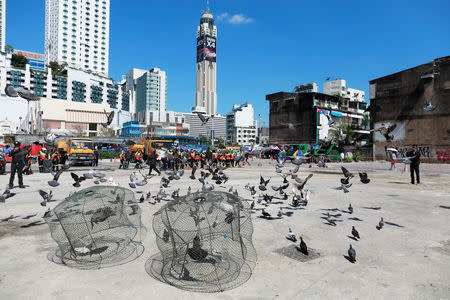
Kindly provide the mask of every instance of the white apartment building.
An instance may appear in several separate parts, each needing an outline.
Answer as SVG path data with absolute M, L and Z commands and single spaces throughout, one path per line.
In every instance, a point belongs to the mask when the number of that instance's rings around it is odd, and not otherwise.
M 365 94 L 365 92 L 364 91 L 346 87 L 346 81 L 343 79 L 336 79 L 338 80 L 328 81 L 324 83 L 324 94 L 333 95 L 334 95 L 338 94 L 344 98 L 352 101 L 361 102 L 365 102 L 364 98 Z
M 84 70 L 88 70 L 108 78 L 109 52 L 110 7 L 110 0 L 46 0 L 45 15 L 45 63 L 47 64 L 52 61 L 56 61 L 60 63 L 67 63 L 72 67 Z
M 5 52 L 6 34 L 6 0 L 0 0 L 0 51 Z
M 227 114 L 226 118 L 227 140 L 228 143 L 236 143 L 242 146 L 250 146 L 255 144 L 257 135 L 257 123 L 254 119 L 254 109 L 252 104 L 247 103 L 240 105 L 234 105 L 232 110 Z
M 101 76 L 68 67 L 67 74 L 53 74 L 50 68 L 42 72 L 32 71 L 27 63 L 25 70 L 14 68 L 11 64 L 11 54 L 0 55 L 0 100 L 4 109 L 0 110 L 0 120 L 7 118 L 14 122 L 20 123 L 20 129 L 26 129 L 27 131 L 38 132 L 42 129 L 51 129 L 55 131 L 61 131 L 81 128 L 84 132 L 96 134 L 102 130 L 100 123 L 104 123 L 106 119 L 105 112 L 115 111 L 115 116 L 113 122 L 109 128 L 115 130 L 121 129 L 123 123 L 131 121 L 132 117 L 130 111 L 129 95 L 125 89 L 124 82 L 117 84 L 112 80 Z M 32 102 L 28 104 L 24 99 L 6 97 L 5 88 L 7 84 L 17 87 L 21 86 L 30 90 L 43 100 L 36 103 Z

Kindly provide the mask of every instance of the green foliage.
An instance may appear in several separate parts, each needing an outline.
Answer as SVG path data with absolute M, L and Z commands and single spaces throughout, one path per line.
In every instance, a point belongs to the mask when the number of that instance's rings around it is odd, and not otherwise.
M 12 54 L 11 64 L 13 68 L 24 69 L 25 69 L 26 65 L 27 63 L 28 65 L 28 59 L 24 56 L 16 54 Z
M 46 66 L 52 70 L 52 76 L 60 76 L 67 77 L 67 71 L 66 69 L 67 63 L 59 64 L 58 62 L 54 61 L 52 61 Z
M 14 49 L 12 45 L 6 45 L 5 47 L 5 51 L 8 53 L 13 53 L 14 51 Z
M 226 145 L 224 139 L 221 137 L 220 137 L 217 139 L 218 145 L 216 146 L 221 147 L 225 147 Z
M 118 159 L 120 155 L 120 152 L 99 152 L 99 159 L 114 159 L 114 158 Z
M 348 156 L 345 158 L 346 163 L 347 162 L 352 162 L 353 160 L 353 158 Z
M 362 161 L 364 159 L 362 155 L 358 152 L 356 152 L 353 156 L 353 158 L 355 162 Z
M 355 133 L 354 132 L 350 125 L 344 124 L 342 124 L 335 129 L 337 130 L 334 130 L 330 131 L 330 132 L 333 137 L 334 142 L 340 145 L 352 145 L 353 143 L 353 137 Z

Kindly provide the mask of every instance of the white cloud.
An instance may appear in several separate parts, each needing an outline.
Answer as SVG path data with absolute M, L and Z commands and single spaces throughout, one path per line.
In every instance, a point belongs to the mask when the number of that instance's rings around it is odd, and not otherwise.
M 231 15 L 228 13 L 223 13 L 217 16 L 217 18 L 218 21 L 224 21 L 231 24 L 235 24 L 237 25 L 242 24 L 246 24 L 250 23 L 254 21 L 254 19 L 247 17 L 243 14 L 237 14 Z

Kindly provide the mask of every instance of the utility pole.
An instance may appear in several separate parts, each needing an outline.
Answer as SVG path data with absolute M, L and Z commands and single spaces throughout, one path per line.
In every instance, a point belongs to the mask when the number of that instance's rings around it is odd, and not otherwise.
M 261 127 L 262 129 L 261 124 L 261 115 L 259 112 L 258 117 L 259 115 L 258 132 L 258 143 L 261 144 Z

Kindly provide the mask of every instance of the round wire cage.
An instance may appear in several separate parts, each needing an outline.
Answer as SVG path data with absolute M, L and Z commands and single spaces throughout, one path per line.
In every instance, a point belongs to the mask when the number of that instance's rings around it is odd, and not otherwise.
M 126 263 L 135 259 L 143 253 L 144 248 L 141 243 L 145 230 L 141 222 L 141 210 L 132 191 L 120 187 L 106 186 L 95 186 L 80 191 L 67 198 L 47 214 L 44 218 L 50 229 L 52 237 L 58 245 L 57 249 L 49 253 L 49 259 L 55 262 L 82 269 L 89 269 L 107 267 Z
M 153 277 L 161 281 L 182 289 L 199 292 L 218 292 L 234 288 L 244 283 L 249 279 L 256 264 L 257 256 L 252 241 L 253 228 L 251 220 L 251 211 L 247 202 L 230 193 L 213 191 L 193 193 L 168 203 L 153 215 L 153 229 L 156 235 L 156 242 L 160 253 L 149 259 L 146 265 L 147 272 Z

